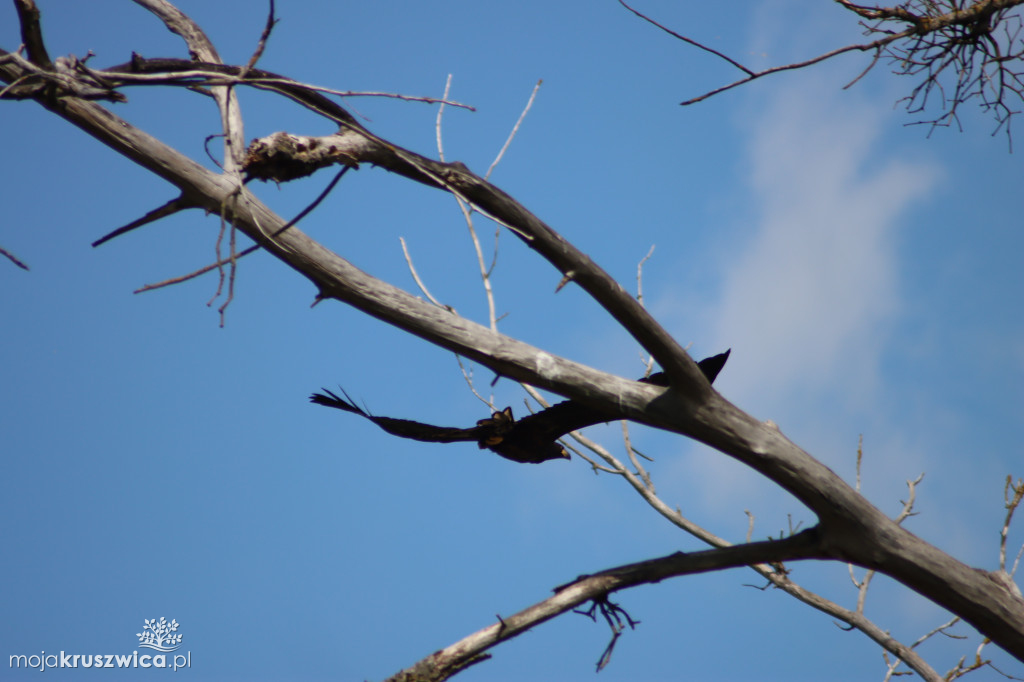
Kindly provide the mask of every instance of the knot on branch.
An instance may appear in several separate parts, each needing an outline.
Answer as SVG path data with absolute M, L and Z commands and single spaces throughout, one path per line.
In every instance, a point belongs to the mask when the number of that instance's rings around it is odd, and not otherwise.
M 266 181 L 286 182 L 311 175 L 317 170 L 335 164 L 340 164 L 358 169 L 358 159 L 337 145 L 330 142 L 332 136 L 322 137 L 312 137 L 291 135 L 284 132 L 278 132 L 266 137 L 253 140 L 248 147 L 243 167 L 248 177 Z

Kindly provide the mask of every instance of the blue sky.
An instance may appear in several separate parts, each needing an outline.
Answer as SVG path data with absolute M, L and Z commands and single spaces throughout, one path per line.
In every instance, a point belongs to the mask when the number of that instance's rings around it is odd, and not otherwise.
M 378 414 L 463 426 L 487 414 L 467 388 L 454 357 L 335 302 L 311 308 L 313 287 L 263 253 L 242 261 L 223 330 L 218 324 L 215 275 L 139 296 L 132 290 L 212 262 L 218 221 L 197 213 L 179 215 L 92 250 L 90 242 L 172 198 L 172 189 L 32 103 L 0 102 L 4 220 L 0 243 L 32 266 L 28 273 L 0 262 L 2 342 L 0 553 L 0 654 L 132 653 L 146 618 L 176 619 L 193 666 L 174 674 L 197 680 L 380 679 L 536 600 L 575 575 L 699 546 L 653 513 L 622 480 L 592 473 L 581 460 L 521 466 L 466 445 L 431 445 L 393 439 L 362 420 L 307 404 L 309 392 L 339 384 Z M 279 0 L 280 19 L 261 66 L 320 86 L 438 96 L 452 73 L 452 98 L 478 108 L 444 113 L 445 155 L 484 172 L 540 78 L 537 101 L 493 179 L 631 288 L 645 253 L 644 297 L 651 310 L 698 357 L 734 349 L 717 386 L 728 398 L 761 419 L 772 419 L 792 439 L 852 482 L 858 435 L 864 435 L 863 492 L 886 512 L 898 513 L 909 480 L 924 472 L 910 529 L 974 566 L 996 568 L 1004 477 L 1023 476 L 1024 336 L 1020 158 L 975 110 L 963 111 L 965 132 L 919 128 L 893 104 L 908 87 L 879 68 L 849 91 L 840 88 L 865 66 L 863 55 L 762 81 L 685 109 L 678 102 L 736 77 L 729 67 L 639 21 L 615 2 L 425 3 Z M 778 592 L 753 590 L 754 573 L 734 571 L 676 580 L 619 594 L 619 601 L 641 625 L 621 638 L 602 680 L 880 680 L 885 670 L 878 646 Z M 486 321 L 485 301 L 464 223 L 451 197 L 366 167 L 349 175 L 301 228 L 373 275 L 415 291 L 397 239 L 404 238 L 433 295 L 474 319 Z M 636 345 L 573 286 L 553 294 L 559 275 L 505 233 L 493 281 L 503 331 L 549 350 L 629 377 L 644 372 Z M 799 503 L 714 450 L 637 426 L 632 434 L 665 501 L 720 535 L 742 542 L 751 510 L 759 538 L 814 519 Z M 792 61 L 859 38 L 857 26 L 831 4 L 649 2 L 638 8 L 755 66 Z M 100 67 L 144 56 L 182 56 L 182 43 L 132 2 L 39 0 L 52 55 L 93 52 Z M 462 680 L 589 680 L 609 634 L 605 626 L 569 614 L 494 650 L 494 659 L 463 674 Z M 213 105 L 192 93 L 136 89 L 115 112 L 204 163 L 203 138 L 219 130 Z M 246 61 L 265 19 L 261 3 L 181 1 L 231 63 Z M 350 99 L 375 133 L 421 153 L 435 155 L 435 107 L 381 99 Z M 867 614 L 908 642 L 948 620 L 938 608 L 881 577 L 868 595 Z M 242 93 L 247 139 L 278 131 L 326 135 L 330 124 L 262 94 Z M 846 566 L 794 565 L 794 578 L 847 607 L 857 601 Z M 314 198 L 329 178 L 325 172 L 300 184 L 254 188 L 275 211 L 290 218 Z M 965 627 L 969 640 L 930 641 L 921 651 L 940 672 L 974 652 L 978 638 Z M 522 412 L 522 391 L 502 380 L 494 399 Z M 0 46 L 13 50 L 19 41 L 13 11 L 7 7 Z M 619 427 L 588 432 L 621 454 Z M 1021 666 L 989 646 L 985 653 L 1020 677 Z M 90 673 L 53 669 L 48 676 L 72 681 Z M 1011 532 L 1011 554 L 1024 542 L 1020 523 Z M 477 386 L 486 390 L 492 374 L 478 367 Z

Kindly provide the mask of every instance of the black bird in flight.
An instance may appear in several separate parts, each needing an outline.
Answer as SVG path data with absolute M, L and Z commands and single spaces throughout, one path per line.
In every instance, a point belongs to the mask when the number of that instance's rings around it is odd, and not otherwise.
M 507 459 L 522 463 L 538 463 L 555 459 L 569 459 L 569 453 L 556 441 L 568 433 L 595 424 L 612 420 L 617 417 L 592 408 L 573 400 L 566 400 L 519 420 L 515 420 L 510 406 L 499 412 L 493 412 L 490 418 L 479 420 L 473 428 L 441 427 L 409 420 L 373 416 L 358 407 L 343 390 L 346 400 L 323 388 L 323 393 L 313 393 L 310 398 L 311 402 L 353 413 L 366 418 L 388 433 L 401 437 L 420 441 L 443 443 L 476 441 L 481 449 L 486 448 Z M 729 356 L 731 350 L 702 360 L 697 365 L 709 382 L 713 383 Z M 667 386 L 667 376 L 660 372 L 639 381 L 659 386 Z

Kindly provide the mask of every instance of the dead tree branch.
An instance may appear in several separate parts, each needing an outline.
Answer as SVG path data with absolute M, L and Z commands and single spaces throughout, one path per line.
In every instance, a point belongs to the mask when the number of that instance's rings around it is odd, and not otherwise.
M 800 499 L 818 515 L 831 557 L 875 568 L 901 581 L 964 618 L 1012 654 L 1024 658 L 1024 601 L 986 573 L 969 568 L 899 527 L 826 468 L 771 427 L 748 416 L 710 388 L 691 359 L 628 293 L 583 254 L 507 195 L 459 165 L 431 161 L 349 126 L 330 140 L 338 150 L 357 162 L 372 162 L 427 184 L 453 190 L 514 229 L 515 233 L 564 272 L 575 269 L 577 281 L 612 313 L 666 368 L 676 367 L 669 390 L 623 379 L 553 355 L 442 310 L 360 270 L 294 228 L 279 232 L 285 223 L 245 189 L 223 175 L 213 173 L 109 112 L 97 103 L 68 95 L 54 101 L 42 95 L 35 101 L 176 186 L 186 198 L 219 215 L 228 199 L 233 197 L 232 223 L 278 258 L 315 283 L 321 298 L 334 298 L 482 364 L 501 374 L 640 422 L 695 438 L 754 468 Z M 0 78 L 10 83 L 25 74 L 15 61 L 0 62 Z
M 257 244 L 244 249 L 236 254 L 231 258 L 223 260 L 219 259 L 211 264 L 185 275 L 142 287 L 132 293 L 141 293 L 184 282 L 229 264 L 232 260 L 236 262 L 240 259 L 258 250 L 261 247 Z M 311 203 L 292 219 L 278 229 L 279 233 L 297 224 L 323 201 L 341 179 L 349 168 L 344 166 L 335 176 L 318 196 Z M 97 246 L 116 235 L 112 233 L 92 244 Z M 115 233 L 119 233 L 126 228 L 122 228 Z
M 472 636 L 472 642 L 439 652 L 439 669 L 449 673 L 479 660 L 480 652 L 527 627 L 610 592 L 679 575 L 734 566 L 812 558 L 838 560 L 882 572 L 960 616 L 1012 655 L 1024 661 L 1024 597 L 1002 574 L 971 568 L 907 531 L 857 493 L 836 474 L 785 437 L 774 425 L 760 422 L 717 394 L 679 343 L 634 298 L 592 260 L 504 192 L 460 163 L 442 163 L 402 148 L 364 129 L 346 110 L 321 95 L 293 85 L 274 85 L 269 88 L 338 122 L 340 130 L 331 136 L 311 137 L 280 133 L 258 141 L 242 156 L 240 112 L 229 85 L 218 99 L 225 139 L 224 173 L 215 173 L 111 113 L 89 96 L 96 77 L 79 70 L 59 73 L 0 50 L 0 79 L 11 85 L 6 94 L 31 99 L 179 189 L 182 200 L 217 215 L 316 286 L 318 299 L 332 298 L 490 368 L 495 373 L 550 390 L 618 418 L 629 419 L 703 442 L 753 469 L 793 495 L 818 516 L 818 526 L 785 539 L 667 557 L 596 574 L 560 588 L 554 597 Z M 248 178 L 287 180 L 335 163 L 348 167 L 367 162 L 453 195 L 503 225 L 599 303 L 665 369 L 670 385 L 664 388 L 625 379 L 555 355 L 455 315 L 356 268 L 271 211 L 241 182 L 243 170 Z M 194 57 L 236 76 L 246 67 L 223 67 L 212 45 L 191 21 L 163 0 L 137 0 L 185 38 Z
M 0 255 L 5 257 L 18 267 L 27 271 L 29 268 L 26 264 L 5 248 L 0 247 Z
M 571 582 L 557 587 L 553 596 L 510 616 L 504 616 L 499 621 L 433 654 L 389 678 L 386 682 L 397 682 L 411 679 L 438 681 L 447 679 L 464 664 L 502 642 L 513 638 L 561 614 L 578 608 L 589 602 L 605 600 L 612 593 L 641 585 L 655 583 L 673 577 L 737 567 L 765 561 L 784 561 L 815 558 L 820 548 L 817 528 L 781 540 L 760 542 L 690 553 L 678 552 L 668 556 L 613 568 L 590 575 L 582 576 Z
M 805 68 L 850 52 L 870 52 L 873 56 L 867 67 L 845 87 L 850 87 L 883 60 L 891 64 L 894 74 L 920 80 L 901 101 L 909 114 L 923 114 L 936 98 L 941 114 L 914 122 L 935 127 L 959 123 L 958 108 L 974 98 L 983 110 L 993 115 L 997 123 L 995 132 L 1004 129 L 1009 137 L 1011 120 L 1024 102 L 1024 23 L 1020 14 L 1010 12 L 1024 0 L 976 0 L 966 4 L 957 0 L 910 0 L 894 7 L 859 5 L 846 0 L 834 0 L 856 15 L 867 36 L 877 36 L 874 40 L 843 46 L 799 62 L 755 70 L 720 52 L 672 30 L 630 6 L 623 0 L 618 1 L 632 13 L 678 39 L 718 57 L 744 73 L 738 80 L 681 102 L 682 106 L 691 105 L 768 75 Z
M 45 47 L 42 35 L 40 21 L 40 13 L 33 0 L 16 0 L 14 4 L 17 12 L 21 30 L 22 43 L 24 44 L 30 62 L 44 70 L 49 70 L 53 68 L 53 64 Z
M 92 246 L 97 247 L 114 238 L 133 230 L 192 207 L 180 197 L 176 197 L 168 202 L 153 210 L 148 212 L 143 216 L 121 227 L 116 229 L 93 242 Z

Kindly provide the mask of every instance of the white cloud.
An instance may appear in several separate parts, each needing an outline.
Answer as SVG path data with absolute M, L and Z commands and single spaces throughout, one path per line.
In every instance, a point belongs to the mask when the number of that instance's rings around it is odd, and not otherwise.
M 874 388 L 874 372 L 889 322 L 899 310 L 898 233 L 901 220 L 934 184 L 936 173 L 928 165 L 901 160 L 879 143 L 884 109 L 866 104 L 851 92 L 841 92 L 825 75 L 774 91 L 770 105 L 750 123 L 751 140 L 748 178 L 752 191 L 754 225 L 737 233 L 729 263 L 723 264 L 722 296 L 716 308 L 715 336 L 727 345 L 743 346 L 734 359 L 732 394 L 739 398 L 781 394 L 807 396 L 830 391 L 849 397 L 868 398 Z
M 825 70 L 788 83 L 776 82 L 769 104 L 743 126 L 750 136 L 748 161 L 738 181 L 747 184 L 750 202 L 742 211 L 752 222 L 730 232 L 732 243 L 722 250 L 720 296 L 706 317 L 719 347 L 731 346 L 735 351 L 718 385 L 728 398 L 761 419 L 771 419 L 815 455 L 851 479 L 859 429 L 890 426 L 871 419 L 884 383 L 879 378 L 880 360 L 901 307 L 900 226 L 934 186 L 938 174 L 932 165 L 903 159 L 881 142 L 889 102 L 866 103 L 862 96 L 841 89 Z M 702 481 L 706 505 L 724 510 L 741 498 L 754 509 L 799 511 L 790 499 L 780 500 L 770 483 L 753 476 L 737 476 L 734 464 L 721 457 L 690 457 L 680 459 L 678 475 Z M 892 479 L 896 488 L 920 471 L 916 466 Z

